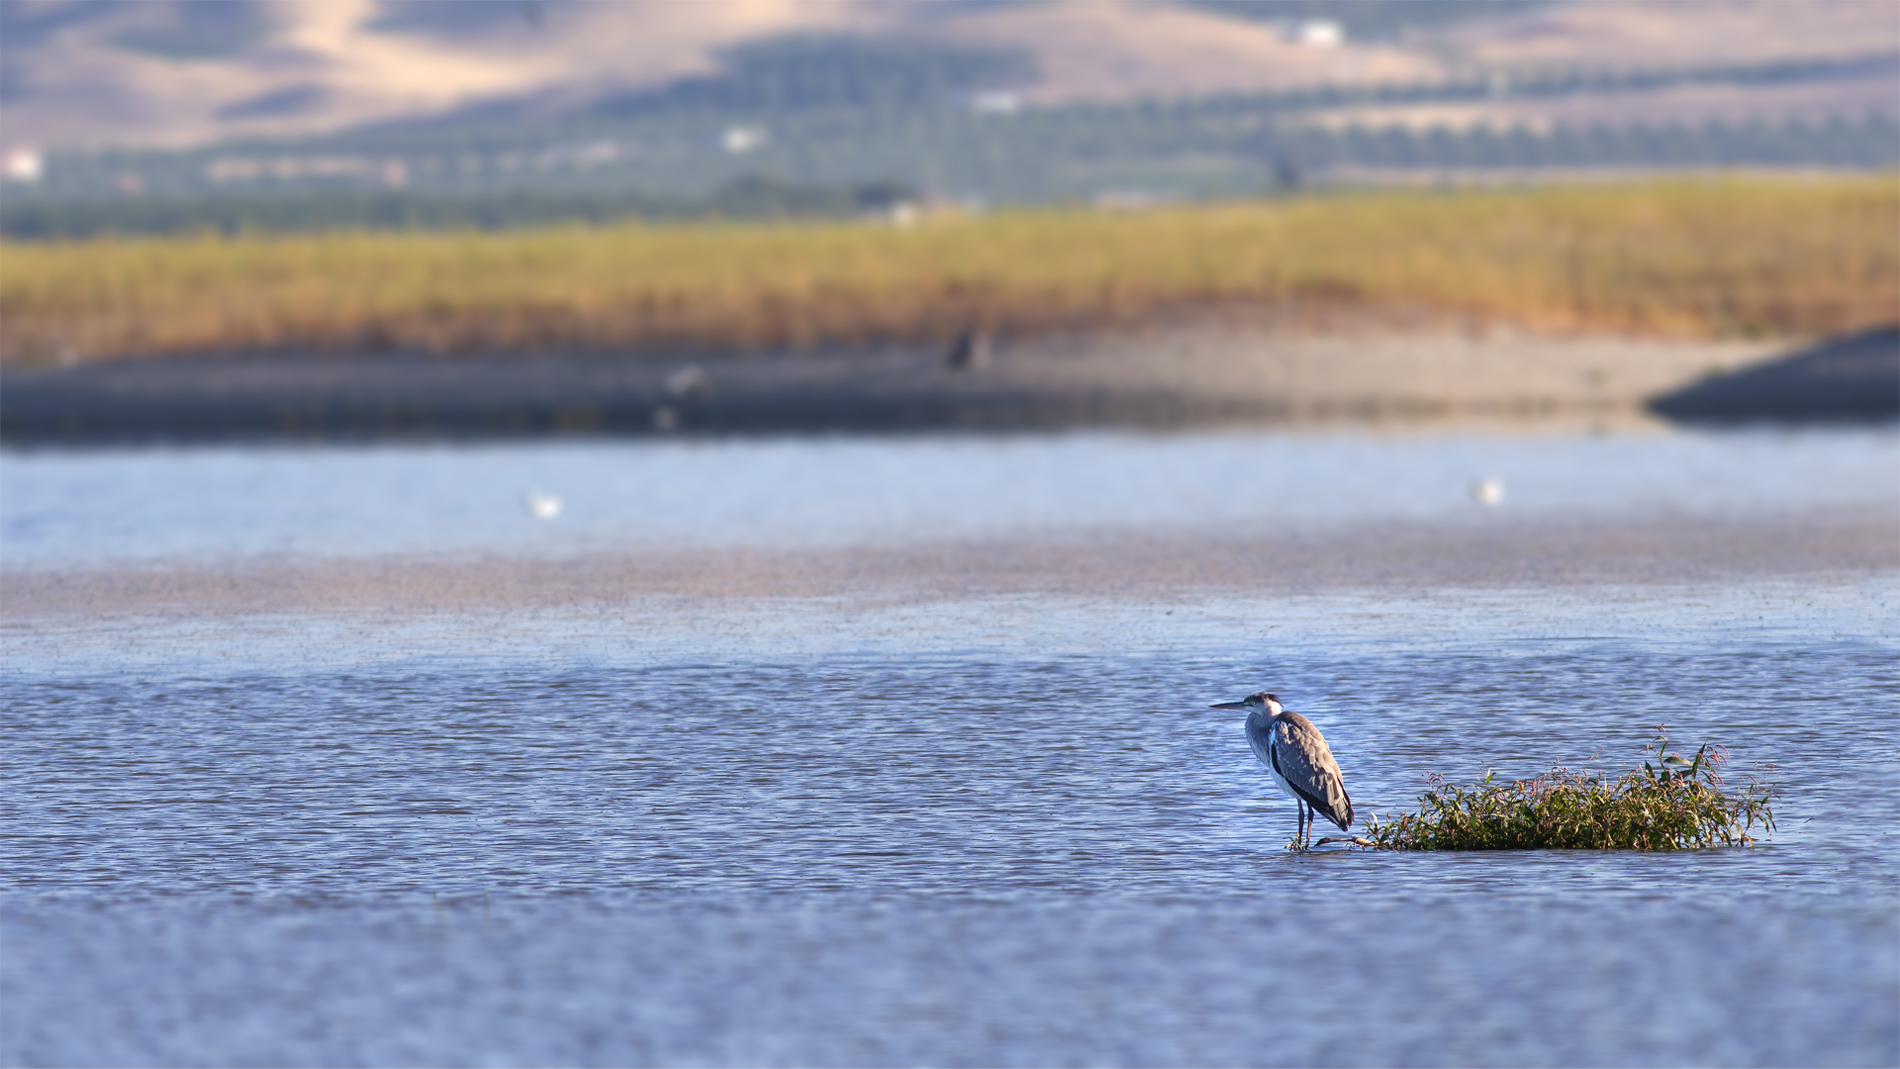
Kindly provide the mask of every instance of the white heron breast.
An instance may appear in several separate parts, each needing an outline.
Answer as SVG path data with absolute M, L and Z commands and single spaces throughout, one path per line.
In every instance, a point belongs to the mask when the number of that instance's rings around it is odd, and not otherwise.
M 1284 795 L 1297 801 L 1298 797 L 1288 782 L 1275 768 L 1270 750 L 1280 725 L 1269 723 L 1263 728 L 1257 728 L 1249 723 L 1247 734 L 1251 749 L 1265 768 L 1270 779 Z

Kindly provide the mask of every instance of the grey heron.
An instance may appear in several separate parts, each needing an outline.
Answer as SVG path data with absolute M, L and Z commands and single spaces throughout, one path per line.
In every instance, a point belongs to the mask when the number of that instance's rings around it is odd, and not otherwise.
M 1299 805 L 1299 823 L 1295 843 L 1303 848 L 1310 833 L 1313 812 L 1323 815 L 1343 831 L 1350 829 L 1354 811 L 1339 768 L 1319 730 L 1305 716 L 1284 709 L 1274 694 L 1260 691 L 1240 701 L 1214 704 L 1210 708 L 1248 711 L 1245 728 L 1249 744 L 1258 760 L 1266 766 L 1274 783 Z

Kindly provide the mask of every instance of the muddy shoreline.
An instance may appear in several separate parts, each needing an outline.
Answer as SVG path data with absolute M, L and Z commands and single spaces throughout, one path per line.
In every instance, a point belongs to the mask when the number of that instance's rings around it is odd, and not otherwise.
M 1803 354 L 1805 347 L 1783 341 L 1702 343 L 1607 337 L 1555 337 L 1504 330 L 1340 330 L 1317 332 L 1207 322 L 985 339 L 976 359 L 956 359 L 956 345 L 737 354 L 633 354 L 548 353 L 501 356 L 443 356 L 405 352 L 269 352 L 133 358 L 61 367 L 0 367 L 0 441 L 24 446 L 266 440 L 486 439 L 548 436 L 998 430 L 1318 423 L 1641 419 L 1651 404 Z M 1826 376 L 1798 366 L 1751 389 L 1746 382 L 1717 399 L 1717 418 L 1824 417 L 1840 405 L 1798 387 Z M 1858 363 L 1829 379 L 1849 410 L 1873 397 L 1872 418 L 1900 409 L 1900 344 L 1895 335 L 1856 349 Z M 1678 416 L 1696 418 L 1692 396 Z
M 591 553 L 555 558 L 497 556 L 298 558 L 75 570 L 7 569 L 0 577 L 7 593 L 0 619 L 19 627 L 44 618 L 111 615 L 218 616 L 235 613 L 364 612 L 431 613 L 506 608 L 609 607 L 648 597 L 700 599 L 841 597 L 902 602 L 1008 595 L 1096 596 L 1172 600 L 1209 596 L 1280 595 L 1352 589 L 1385 592 L 1453 587 L 1536 588 L 1588 585 L 1707 583 L 1762 576 L 1813 576 L 1842 581 L 1900 572 L 1900 518 L 1884 508 L 1846 508 L 1796 515 L 1722 518 L 1686 515 L 1478 523 L 1389 523 L 1238 536 L 1188 531 L 953 541 L 806 550 L 686 549 Z

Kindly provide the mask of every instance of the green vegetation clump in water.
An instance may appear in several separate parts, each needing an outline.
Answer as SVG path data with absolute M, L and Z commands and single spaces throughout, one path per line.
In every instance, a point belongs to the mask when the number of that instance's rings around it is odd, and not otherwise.
M 1367 842 L 1375 848 L 1405 850 L 1613 849 L 1670 851 L 1754 842 L 1752 831 L 1773 832 L 1772 787 L 1750 778 L 1735 789 L 1725 791 L 1720 769 L 1727 763 L 1724 749 L 1703 744 L 1690 759 L 1669 751 L 1668 737 L 1661 732 L 1653 750 L 1657 759 L 1612 781 L 1592 772 L 1578 772 L 1559 767 L 1535 778 L 1499 784 L 1490 774 L 1477 787 L 1456 787 L 1433 775 L 1429 792 L 1420 797 L 1420 811 L 1368 822 Z

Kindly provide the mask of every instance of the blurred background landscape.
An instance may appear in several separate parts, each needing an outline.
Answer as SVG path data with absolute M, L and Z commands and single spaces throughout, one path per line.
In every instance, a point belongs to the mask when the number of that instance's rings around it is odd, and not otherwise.
M 24 438 L 279 433 L 567 433 L 977 425 L 1172 424 L 1372 412 L 1639 411 L 1718 373 L 1892 325 L 1900 279 L 1900 27 L 1883 4 L 1477 2 L 481 4 L 50 3 L 5 3 L 0 368 L 11 378 L 0 433 Z M 1762 414 L 1737 397 L 1884 415 L 1884 333 L 1816 373 L 1731 389 L 1725 412 Z M 1315 351 L 1314 333 L 1437 338 L 1435 358 Z M 1620 357 L 1584 338 L 1669 339 L 1676 348 Z M 193 357 L 133 371 L 78 367 L 104 358 Z M 440 356 L 538 357 L 499 369 Z
M 27 3 L 4 5 L 7 236 L 348 226 L 498 226 L 619 218 L 843 216 L 1054 203 L 1123 207 L 1348 186 L 1628 175 L 1676 170 L 1869 171 L 1900 167 L 1900 29 L 1883 4 L 1452 2 L 967 3 L 950 0 L 905 4 L 747 0 L 709 6 L 513 3 Z
M 1047 2 L 781 0 L 675 3 L 0 0 L 0 888 L 0 1064 L 1479 1065 L 1900 1063 L 1900 742 L 1900 8 L 1892 0 Z M 1322 728 L 1361 814 L 1402 811 L 1431 783 L 1636 767 L 1659 731 L 1777 789 L 1772 835 L 1722 850 L 1437 853 L 1285 848 L 1295 819 L 1217 703 L 1265 688 Z

